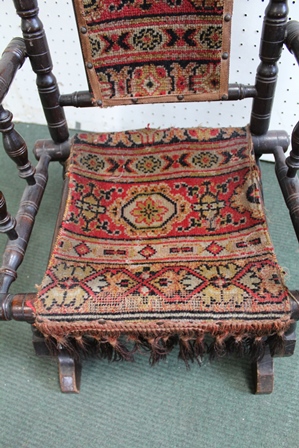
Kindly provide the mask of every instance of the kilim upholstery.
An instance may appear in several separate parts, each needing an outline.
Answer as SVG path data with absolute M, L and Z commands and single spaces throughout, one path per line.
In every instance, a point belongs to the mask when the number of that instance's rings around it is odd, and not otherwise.
M 258 160 L 265 152 L 275 157 L 276 174 L 299 240 L 299 183 L 296 172 L 299 167 L 299 122 L 293 129 L 290 156 L 284 157 L 291 139 L 284 130 L 269 130 L 278 70 L 277 66 L 284 42 L 299 62 L 299 22 L 289 21 L 287 0 L 268 0 L 264 18 L 259 51 L 260 62 L 253 85 L 228 83 L 233 0 L 73 0 L 89 89 L 61 95 L 52 68 L 52 63 L 36 0 L 14 0 L 15 8 L 22 21 L 23 38 L 12 39 L 0 60 L 0 126 L 5 151 L 18 167 L 20 177 L 28 181 L 15 219 L 8 213 L 4 196 L 0 191 L 0 231 L 7 234 L 8 238 L 0 271 L 0 320 L 23 320 L 32 324 L 34 348 L 39 355 L 57 354 L 61 389 L 66 392 L 78 392 L 78 369 L 82 355 L 92 354 L 111 360 L 132 360 L 137 353 L 146 351 L 152 364 L 157 362 L 178 345 L 178 356 L 188 364 L 196 359 L 200 364 L 204 355 L 219 356 L 233 352 L 252 357 L 256 371 L 256 392 L 269 394 L 273 387 L 273 355 L 292 355 L 295 345 L 295 321 L 299 319 L 299 291 L 289 291 L 284 282 L 284 273 L 278 265 L 267 227 Z M 83 132 L 70 139 L 63 106 L 104 107 L 130 104 L 138 110 L 138 103 L 153 103 L 191 101 L 240 100 L 252 97 L 252 109 L 248 125 L 240 122 L 240 127 L 176 127 L 110 132 Z M 64 189 L 47 270 L 35 292 L 11 294 L 9 289 L 23 260 L 47 182 L 49 162 L 60 162 L 64 168 Z M 33 149 L 38 162 L 35 167 L 29 162 L 26 144 L 14 128 L 11 113 L 1 105 L 15 74 L 28 56 L 37 78 L 37 86 L 52 140 L 38 140 Z M 197 124 L 204 120 L 199 109 Z M 72 49 L 65 49 L 66 58 Z
M 151 0 L 119 0 L 115 1 L 105 0 L 74 1 L 80 30 L 80 36 L 86 63 L 88 77 L 93 93 L 95 103 L 99 101 L 101 105 L 130 104 L 134 101 L 142 102 L 191 101 L 212 100 L 221 99 L 223 95 L 227 95 L 230 40 L 230 18 L 232 7 L 232 0 L 167 0 L 163 1 Z
M 228 339 L 231 346 L 243 341 L 255 343 L 267 335 L 282 335 L 290 324 L 290 302 L 268 233 L 260 191 L 259 171 L 256 166 L 250 134 L 245 128 L 227 128 L 219 129 L 197 128 L 183 129 L 171 128 L 163 130 L 147 129 L 120 133 L 79 134 L 74 140 L 67 170 L 69 188 L 64 215 L 49 265 L 36 302 L 37 328 L 44 334 L 59 341 L 62 345 L 83 344 L 86 337 L 93 338 L 100 353 L 109 343 L 119 355 L 130 357 L 130 353 L 120 343 L 120 337 L 125 334 L 139 346 L 150 347 L 154 361 L 170 349 L 168 341 L 183 340 L 186 358 L 203 354 L 205 333 L 215 336 L 217 348 L 224 350 Z

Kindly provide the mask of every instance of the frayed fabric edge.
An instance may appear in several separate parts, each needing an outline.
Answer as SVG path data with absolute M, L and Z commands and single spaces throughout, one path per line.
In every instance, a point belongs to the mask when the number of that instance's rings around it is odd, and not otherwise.
M 187 368 L 196 361 L 200 366 L 206 354 L 210 359 L 220 358 L 229 355 L 234 354 L 240 357 L 249 356 L 253 362 L 258 361 L 264 356 L 266 346 L 269 346 L 272 356 L 284 346 L 284 335 L 291 323 L 279 324 L 271 322 L 267 328 L 260 328 L 253 332 L 243 332 L 240 327 L 235 333 L 228 331 L 213 331 L 191 330 L 168 332 L 159 331 L 151 332 L 130 331 L 125 333 L 119 332 L 110 332 L 106 333 L 93 331 L 83 333 L 76 331 L 65 333 L 61 331 L 51 332 L 40 325 L 36 326 L 44 336 L 51 355 L 57 355 L 61 349 L 65 349 L 72 357 L 79 359 L 90 357 L 96 357 L 110 361 L 134 361 L 136 354 L 149 354 L 149 364 L 153 365 L 166 358 L 169 353 L 177 346 L 178 350 L 178 358 L 184 361 Z

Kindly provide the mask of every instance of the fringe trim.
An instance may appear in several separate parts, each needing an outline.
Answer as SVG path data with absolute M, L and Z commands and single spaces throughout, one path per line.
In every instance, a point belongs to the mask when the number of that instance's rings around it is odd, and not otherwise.
M 51 355 L 57 355 L 60 349 L 64 348 L 75 358 L 80 359 L 93 356 L 110 361 L 133 361 L 136 353 L 142 354 L 149 353 L 149 363 L 153 365 L 166 358 L 176 345 L 179 347 L 178 358 L 184 361 L 187 368 L 189 368 L 191 363 L 197 362 L 200 366 L 205 355 L 208 355 L 210 359 L 220 358 L 228 355 L 234 354 L 238 356 L 249 356 L 252 361 L 258 361 L 263 357 L 266 345 L 269 345 L 270 349 L 272 355 L 284 345 L 284 332 L 280 332 L 269 337 L 248 335 L 236 336 L 218 335 L 212 338 L 202 333 L 193 332 L 170 335 L 162 335 L 158 336 L 149 334 L 145 335 L 132 333 L 125 336 L 119 335 L 104 336 L 102 335 L 75 335 L 62 337 L 44 336 Z

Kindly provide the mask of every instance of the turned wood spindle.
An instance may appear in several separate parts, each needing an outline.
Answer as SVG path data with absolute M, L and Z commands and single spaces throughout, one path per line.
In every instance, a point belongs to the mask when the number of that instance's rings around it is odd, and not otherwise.
M 17 71 L 21 68 L 25 60 L 26 56 L 26 50 L 24 41 L 20 38 L 13 38 L 4 51 L 0 60 L 0 104 L 8 92 L 11 84 Z
M 290 178 L 294 178 L 299 168 L 299 121 L 294 128 L 292 135 L 292 150 L 289 156 L 286 161 L 288 168 L 287 176 Z M 285 42 L 288 49 L 295 57 L 299 65 L 299 21 L 291 21 L 287 23 L 286 32 L 286 37 Z
M 299 65 L 299 21 L 292 20 L 287 23 L 286 31 L 287 31 L 285 42 L 288 49 L 295 57 Z
M 299 121 L 294 128 L 292 134 L 291 143 L 292 149 L 289 156 L 286 160 L 286 165 L 287 163 L 288 169 L 287 176 L 291 178 L 295 178 L 298 168 L 299 170 Z
M 43 153 L 36 167 L 35 181 L 36 181 L 35 185 L 27 185 L 24 191 L 16 217 L 17 225 L 18 239 L 15 241 L 8 241 L 2 259 L 2 265 L 0 269 L 0 293 L 4 293 L 8 292 L 10 285 L 17 277 L 17 271 L 24 258 L 37 213 L 46 187 L 48 176 L 48 169 L 51 159 L 49 155 Z
M 8 237 L 10 240 L 14 240 L 18 238 L 18 235 L 15 229 L 16 224 L 16 220 L 8 213 L 5 199 L 3 194 L 0 190 L 0 232 L 5 233 L 6 233 Z
M 31 164 L 28 158 L 27 146 L 24 140 L 18 132 L 14 129 L 14 125 L 12 122 L 13 115 L 9 111 L 5 110 L 0 104 L 0 132 L 2 132 L 3 138 L 3 145 L 5 150 L 8 155 L 16 164 L 18 168 L 19 172 L 19 176 L 27 181 L 29 185 L 34 185 L 35 181 L 34 177 L 35 169 Z
M 277 63 L 280 57 L 285 37 L 288 11 L 287 0 L 270 0 L 264 18 L 262 35 L 259 54 L 261 62 L 257 70 L 255 87 L 256 87 L 257 94 L 253 101 L 250 125 L 251 134 L 260 135 L 265 134 L 268 130 L 270 121 L 273 102 L 277 79 L 278 70 Z
M 68 128 L 63 108 L 59 104 L 60 93 L 56 79 L 52 71 L 52 62 L 48 45 L 42 22 L 38 16 L 39 8 L 38 10 L 37 0 L 13 0 L 17 13 L 21 19 L 21 27 L 26 48 L 27 55 L 30 61 L 33 70 L 37 76 L 36 81 L 41 101 L 51 137 L 55 143 L 62 143 L 68 140 L 69 136 Z

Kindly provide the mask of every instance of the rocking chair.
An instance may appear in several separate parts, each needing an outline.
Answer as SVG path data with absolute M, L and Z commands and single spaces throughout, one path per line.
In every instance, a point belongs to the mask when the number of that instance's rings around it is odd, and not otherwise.
M 273 357 L 292 355 L 295 345 L 295 327 L 299 314 L 299 293 L 287 289 L 271 243 L 265 216 L 258 159 L 265 153 L 274 155 L 277 176 L 296 234 L 299 239 L 299 185 L 296 172 L 299 167 L 299 122 L 293 130 L 291 155 L 285 157 L 290 138 L 286 132 L 269 130 L 270 117 L 277 78 L 277 66 L 284 43 L 299 62 L 299 22 L 288 21 L 287 0 L 270 0 L 265 13 L 260 46 L 260 60 L 254 85 L 229 84 L 230 36 L 233 11 L 232 0 L 73 0 L 89 87 L 88 91 L 60 94 L 52 69 L 51 59 L 36 0 L 13 0 L 16 10 L 22 21 L 23 38 L 14 38 L 4 51 L 0 64 L 0 100 L 2 104 L 17 71 L 28 57 L 37 76 L 37 85 L 51 139 L 37 141 L 33 152 L 38 162 L 35 168 L 29 161 L 25 142 L 12 125 L 12 114 L 0 105 L 0 128 L 6 153 L 17 165 L 20 175 L 27 183 L 16 218 L 9 215 L 3 193 L 0 197 L 0 229 L 8 238 L 0 274 L 1 319 L 26 321 L 32 325 L 34 347 L 38 355 L 57 355 L 61 389 L 65 392 L 78 392 L 81 358 L 89 354 L 112 360 L 130 360 L 146 351 L 152 364 L 164 358 L 178 345 L 178 355 L 186 364 L 232 353 L 251 356 L 256 370 L 256 393 L 271 393 L 273 386 Z M 79 133 L 70 140 L 63 107 L 102 107 L 167 102 L 229 101 L 252 98 L 252 111 L 248 126 L 211 129 L 200 127 L 156 129 L 149 128 L 119 132 Z M 48 267 L 36 292 L 10 294 L 9 289 L 22 262 L 47 181 L 49 163 L 60 162 L 64 169 L 64 189 Z

